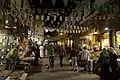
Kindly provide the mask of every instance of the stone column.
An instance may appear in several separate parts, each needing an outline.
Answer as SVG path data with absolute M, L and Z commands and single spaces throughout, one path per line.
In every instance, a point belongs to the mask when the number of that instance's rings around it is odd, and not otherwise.
M 110 46 L 111 47 L 115 48 L 115 31 L 114 30 L 110 30 L 109 34 L 109 38 Z

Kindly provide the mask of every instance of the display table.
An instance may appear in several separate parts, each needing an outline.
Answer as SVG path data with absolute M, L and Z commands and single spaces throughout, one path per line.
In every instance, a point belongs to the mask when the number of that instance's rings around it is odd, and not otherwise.
M 27 61 L 25 62 L 29 61 L 33 61 L 34 59 L 34 57 L 26 57 L 20 60 L 23 61 Z
M 25 65 L 24 68 L 25 71 L 29 72 L 31 68 L 31 65 L 34 60 L 34 57 L 23 57 L 25 58 L 21 59 L 21 63 Z
M 3 70 L 5 71 L 0 71 L 0 80 L 6 80 L 7 77 L 10 76 L 13 71 L 7 70 Z

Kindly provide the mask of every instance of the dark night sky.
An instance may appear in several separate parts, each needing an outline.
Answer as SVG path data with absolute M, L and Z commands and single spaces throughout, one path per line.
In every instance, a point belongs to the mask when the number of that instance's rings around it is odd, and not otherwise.
M 3 7 L 4 3 L 5 0 L 0 0 L 0 9 Z

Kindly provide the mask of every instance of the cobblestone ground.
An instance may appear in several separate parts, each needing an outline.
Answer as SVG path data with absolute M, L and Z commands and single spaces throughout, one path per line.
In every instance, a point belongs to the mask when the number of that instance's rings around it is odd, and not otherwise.
M 58 66 L 59 61 L 58 61 L 56 57 L 55 64 L 56 64 L 54 69 L 44 69 L 47 67 L 43 67 L 41 71 L 38 71 L 41 69 L 34 70 L 37 72 L 32 71 L 29 75 L 27 79 L 28 80 L 99 80 L 99 76 L 96 75 L 92 73 L 85 73 L 79 72 L 71 71 L 71 66 L 70 68 L 69 64 L 67 60 L 64 60 L 64 64 L 65 64 L 63 68 L 62 66 L 62 68 Z M 44 65 L 47 63 L 48 63 L 48 59 L 42 59 L 41 63 Z

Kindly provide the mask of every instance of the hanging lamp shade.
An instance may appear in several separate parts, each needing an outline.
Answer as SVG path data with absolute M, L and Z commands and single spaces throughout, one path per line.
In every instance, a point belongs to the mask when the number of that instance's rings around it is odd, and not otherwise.
M 67 23 L 67 28 L 68 30 L 69 26 Z
M 68 33 L 69 33 L 68 29 L 67 32 Z
M 36 15 L 36 20 L 39 20 L 39 15 Z
M 107 19 L 106 18 L 105 14 L 103 17 L 103 20 Z
M 73 30 L 73 33 L 75 33 L 75 30 Z
M 72 25 L 70 25 L 70 29 L 72 29 Z
M 88 30 L 89 30 L 88 26 L 87 29 Z
M 84 28 L 80 27 L 82 31 L 82 29 Z
M 42 4 L 42 0 L 40 0 L 40 4 Z
M 78 31 L 80 29 L 78 25 L 77 28 Z
M 99 16 L 99 20 L 103 19 L 101 18 L 103 17 Z
M 109 14 L 108 17 L 109 21 L 111 18 L 111 16 Z
M 86 30 L 85 26 L 84 29 L 85 30 Z
M 54 16 L 54 20 L 55 22 L 57 17 L 55 16 Z
M 70 30 L 70 33 L 72 33 L 72 30 Z
M 60 21 L 62 21 L 62 16 L 60 16 Z
M 77 29 L 76 32 L 77 33 L 78 33 Z
M 50 20 L 50 18 L 51 17 L 47 16 L 47 20 Z
M 73 21 L 73 17 L 71 17 L 71 21 Z
M 65 7 L 67 7 L 68 1 L 69 0 L 63 0 Z
M 68 17 L 65 17 L 65 21 L 68 21 Z
M 74 29 L 76 29 L 76 26 L 74 24 Z
M 79 21 L 79 19 L 80 18 L 76 17 L 76 21 Z
M 56 0 L 52 0 L 53 6 L 55 6 Z
M 41 19 L 42 20 L 44 20 L 44 16 L 42 14 Z

